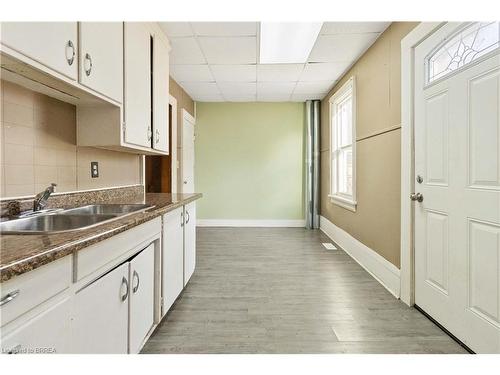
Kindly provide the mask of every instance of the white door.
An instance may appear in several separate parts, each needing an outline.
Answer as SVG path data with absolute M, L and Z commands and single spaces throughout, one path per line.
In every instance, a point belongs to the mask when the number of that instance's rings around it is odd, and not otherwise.
M 154 313 L 154 245 L 151 244 L 134 258 L 130 262 L 130 269 L 129 280 L 131 280 L 130 291 L 130 307 L 129 330 L 129 353 L 138 353 L 140 350 L 148 333 L 153 325 Z
M 182 193 L 195 193 L 194 175 L 195 155 L 195 148 L 194 144 L 195 140 L 195 130 L 194 132 L 195 121 L 193 117 L 183 110 L 182 145 Z
M 69 299 L 64 299 L 28 321 L 1 339 L 1 353 L 24 354 L 32 354 L 69 353 L 70 335 L 69 327 L 70 317 L 70 304 Z
M 125 263 L 99 279 L 76 294 L 74 300 L 74 308 L 72 326 L 72 353 L 97 353 L 102 354 L 109 353 L 126 354 L 128 347 L 128 319 L 129 297 L 131 292 L 129 282 L 129 264 Z
M 196 263 L 196 202 L 191 202 L 185 206 L 184 219 L 185 217 L 184 234 L 184 285 L 186 285 L 194 272 Z
M 66 76 L 71 79 L 76 80 L 78 73 L 78 59 L 77 22 L 1 22 L 1 43 L 22 54 Z
M 162 37 L 155 35 L 154 40 L 153 56 L 154 60 L 153 75 L 154 92 L 153 97 L 153 108 L 154 112 L 153 121 L 154 140 L 153 145 L 154 149 L 165 152 L 169 152 L 169 52 L 168 47 Z
M 151 53 L 151 34 L 147 24 L 138 22 L 125 22 L 124 27 L 124 104 L 125 142 L 146 147 L 151 147 L 152 130 L 151 127 L 151 63 L 150 59 Z
M 123 22 L 80 22 L 79 26 L 80 50 L 80 70 L 79 79 L 80 83 L 95 91 L 112 99 L 120 103 L 123 101 Z
M 446 24 L 419 45 L 415 52 L 415 190 L 423 196 L 423 202 L 415 201 L 415 303 L 435 319 L 474 351 L 484 353 L 500 353 L 500 131 L 499 116 L 500 88 L 499 23 L 481 24 Z
M 163 266 L 162 271 L 163 298 L 162 315 L 166 314 L 183 289 L 184 265 L 183 230 L 184 220 L 183 206 L 168 213 L 163 216 L 163 253 L 162 262 Z

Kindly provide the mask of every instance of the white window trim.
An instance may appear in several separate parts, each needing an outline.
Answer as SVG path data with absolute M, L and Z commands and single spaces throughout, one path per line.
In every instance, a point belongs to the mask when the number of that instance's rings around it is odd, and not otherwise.
M 329 100 L 329 110 L 330 116 L 329 120 L 330 136 L 329 142 L 330 144 L 329 158 L 330 172 L 330 192 L 329 197 L 332 203 L 349 210 L 355 212 L 357 207 L 356 194 L 357 177 L 356 176 L 356 121 L 357 113 L 355 76 L 351 76 L 348 81 L 344 83 L 341 88 L 334 93 Z M 342 194 L 333 192 L 332 175 L 333 168 L 332 164 L 333 154 L 332 134 L 333 126 L 333 110 L 332 108 L 336 100 L 344 95 L 348 90 L 352 90 L 352 172 L 353 176 L 352 197 Z

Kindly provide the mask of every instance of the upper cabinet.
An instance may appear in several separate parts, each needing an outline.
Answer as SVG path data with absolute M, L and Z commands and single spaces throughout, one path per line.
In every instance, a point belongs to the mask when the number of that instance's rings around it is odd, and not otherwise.
M 160 151 L 169 152 L 169 48 L 168 43 L 161 34 L 155 33 L 154 37 L 153 52 L 153 110 L 154 114 L 153 119 L 153 125 L 154 137 L 153 148 Z
M 71 79 L 76 81 L 78 77 L 78 29 L 77 22 L 2 22 L 1 27 L 1 40 L 2 44 L 23 55 Z
M 79 80 L 81 84 L 119 103 L 123 102 L 123 23 L 119 22 L 81 22 L 79 25 L 79 44 L 80 48 L 79 65 Z
M 152 45 L 152 36 L 148 24 L 137 22 L 126 22 L 124 28 L 124 57 L 125 83 L 124 106 L 124 141 L 131 144 L 139 145 L 145 147 L 151 147 L 152 133 L 151 114 L 152 106 L 151 95 Z

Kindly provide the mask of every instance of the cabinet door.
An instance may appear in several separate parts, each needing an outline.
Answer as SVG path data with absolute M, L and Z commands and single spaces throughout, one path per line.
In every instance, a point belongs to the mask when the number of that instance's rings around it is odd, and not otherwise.
M 77 80 L 77 68 L 78 64 L 77 57 L 78 50 L 77 39 L 77 22 L 2 22 L 0 39 L 3 44 L 24 55 L 64 75 L 73 80 Z
M 145 338 L 153 325 L 154 315 L 154 245 L 151 244 L 134 258 L 130 261 L 130 277 L 131 283 L 130 306 L 129 331 L 129 353 L 138 353 L 141 348 Z
M 80 83 L 97 92 L 121 103 L 123 99 L 123 23 L 119 22 L 81 22 L 79 32 L 80 44 L 80 70 L 79 79 Z
M 192 202 L 185 206 L 185 216 L 184 239 L 184 285 L 186 285 L 193 273 L 195 269 L 196 259 L 196 203 Z
M 169 52 L 168 47 L 165 42 L 161 37 L 155 36 L 154 40 L 153 57 L 154 55 L 153 76 L 154 89 L 153 92 L 153 123 L 154 139 L 153 148 L 160 151 L 169 152 Z
M 168 213 L 163 216 L 162 252 L 162 283 L 163 287 L 162 292 L 163 298 L 162 315 L 166 314 L 179 295 L 182 291 L 184 285 L 183 281 L 184 275 L 183 233 L 183 208 L 182 207 Z
M 127 353 L 128 343 L 128 301 L 131 290 L 128 279 L 129 269 L 129 264 L 125 263 L 78 292 L 75 296 L 73 323 L 72 321 L 73 343 L 72 352 L 77 353 Z
M 152 135 L 151 122 L 151 36 L 147 23 L 127 22 L 124 25 L 124 77 L 125 81 L 124 102 L 125 142 L 146 147 L 151 147 L 151 139 Z
M 12 332 L 1 339 L 1 352 L 16 354 L 20 353 L 31 354 L 68 353 L 70 336 L 69 326 L 70 312 L 70 299 L 65 299 L 23 324 Z

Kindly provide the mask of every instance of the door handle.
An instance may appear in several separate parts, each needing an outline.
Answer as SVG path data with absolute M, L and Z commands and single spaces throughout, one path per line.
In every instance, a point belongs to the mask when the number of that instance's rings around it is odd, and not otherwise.
M 121 301 L 124 302 L 127 298 L 129 294 L 129 285 L 127 280 L 124 276 L 122 279 L 122 285 L 125 285 L 126 289 L 126 293 L 122 296 L 121 297 Z
M 75 47 L 72 41 L 70 40 L 69 39 L 66 45 L 66 57 L 68 65 L 72 65 L 74 61 L 75 55 Z M 70 53 L 71 56 L 68 57 L 68 53 L 70 49 L 71 52 Z
M 134 294 L 137 292 L 140 284 L 140 279 L 138 274 L 136 270 L 134 270 L 133 275 L 133 281 L 135 277 L 137 280 L 137 285 L 135 286 L 133 286 L 132 290 Z
M 91 55 L 88 53 L 86 53 L 85 57 L 84 68 L 86 76 L 90 76 L 92 69 L 93 66 L 92 61 Z M 88 61 L 89 62 L 88 66 L 88 68 L 86 62 Z
M 188 224 L 190 220 L 190 215 L 188 211 L 186 210 L 187 219 L 186 220 L 186 224 Z
M 410 199 L 413 201 L 415 201 L 422 202 L 423 200 L 423 195 L 420 193 L 413 193 L 410 195 Z

